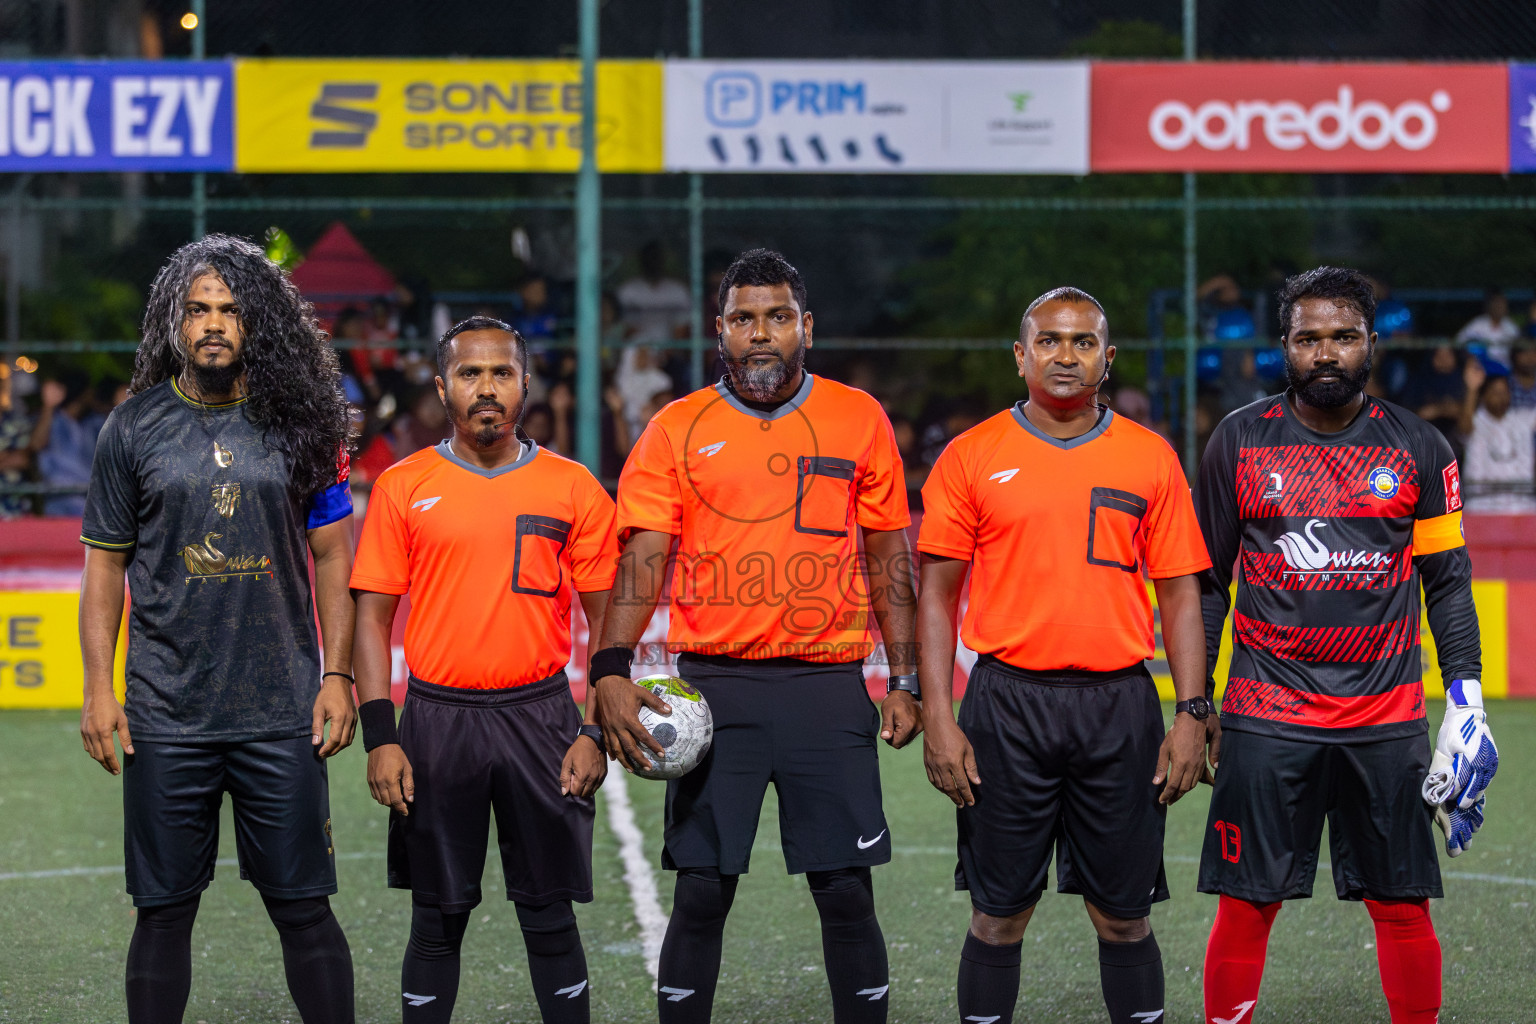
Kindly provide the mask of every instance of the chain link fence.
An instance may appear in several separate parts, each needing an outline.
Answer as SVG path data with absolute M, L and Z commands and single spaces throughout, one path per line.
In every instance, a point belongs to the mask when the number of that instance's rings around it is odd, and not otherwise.
M 742 249 L 763 244 L 783 250 L 806 274 L 818 330 L 811 368 L 868 387 L 914 435 L 908 454 L 919 464 L 957 428 L 1021 397 L 1008 352 L 1021 310 L 1038 292 L 1068 282 L 1103 300 L 1121 353 L 1109 389 L 1178 444 L 1198 443 L 1243 383 L 1250 352 L 1262 386 L 1277 388 L 1272 293 L 1286 274 L 1326 261 L 1364 268 L 1413 311 L 1411 336 L 1390 338 L 1382 360 L 1417 376 L 1482 306 L 1486 288 L 1503 288 L 1524 325 L 1536 276 L 1536 180 L 1519 176 L 1200 174 L 1189 202 L 1180 174 L 1019 177 L 706 175 L 701 238 L 690 238 L 689 175 L 605 175 L 602 268 L 607 293 L 639 274 L 642 249 L 659 243 L 668 277 L 687 282 L 691 245 L 704 252 L 705 300 L 691 328 L 704 345 L 697 363 L 686 339 L 666 351 L 662 366 L 679 394 L 712 376 L 712 273 Z M 1191 7 L 1200 58 L 1504 60 L 1536 56 L 1536 4 L 1481 2 L 1447 7 L 1422 0 L 1257 2 L 968 2 L 895 6 L 867 1 L 689 5 L 685 0 L 635 0 L 602 8 L 603 55 L 653 58 L 688 53 L 691 14 L 699 16 L 704 54 L 711 57 L 1051 58 L 1177 58 Z M 206 228 L 259 238 L 278 227 L 303 251 L 338 221 L 405 287 L 382 300 L 402 348 L 424 348 L 438 322 L 481 310 L 522 316 L 531 279 L 543 279 L 551 332 L 538 341 L 547 392 L 567 379 L 575 272 L 572 176 L 547 174 L 208 175 Z M 0 175 L 0 257 L 6 269 L 3 320 L 13 414 L 36 418 L 43 378 L 81 380 L 105 393 L 128 375 L 142 300 L 163 256 L 191 237 L 194 211 L 190 176 L 143 174 Z M 575 4 L 210 2 L 205 13 L 208 55 L 550 57 L 574 54 Z M 188 55 L 182 3 L 95 0 L 0 0 L 0 58 Z M 1186 215 L 1193 211 L 1195 280 L 1231 279 L 1239 296 L 1230 302 L 1217 286 L 1198 306 L 1200 343 L 1193 365 L 1185 354 Z M 51 486 L 33 462 L 0 471 L 0 489 L 11 509 L 36 507 Z M 1245 309 L 1252 328 L 1222 334 L 1222 315 Z M 622 331 L 606 335 L 604 362 L 618 364 Z M 419 380 L 396 396 L 392 416 L 409 410 Z M 1192 370 L 1197 380 L 1192 408 L 1183 381 Z M 375 405 L 367 429 L 389 429 Z

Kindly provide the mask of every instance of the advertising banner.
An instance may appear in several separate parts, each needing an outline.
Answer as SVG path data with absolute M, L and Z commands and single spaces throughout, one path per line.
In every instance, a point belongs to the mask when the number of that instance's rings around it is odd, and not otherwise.
M 226 171 L 232 169 L 232 69 L 227 62 L 149 61 L 115 62 L 0 62 L 0 172 L 97 171 Z
M 580 166 L 582 93 L 579 62 L 512 60 L 241 60 L 234 62 L 238 90 L 236 168 L 242 172 L 575 171 Z M 602 61 L 597 69 L 598 163 L 604 172 L 660 172 L 661 64 L 642 61 Z
M 665 153 L 667 170 L 710 172 L 897 173 L 1086 173 L 1088 169 L 1088 63 L 1080 62 L 671 61 L 666 64 Z
M 1504 173 L 1509 165 L 1508 93 L 1506 67 L 1498 64 L 1182 63 L 1103 64 L 1093 65 L 1092 169 L 1097 172 L 1166 171 L 1239 172 L 1439 172 Z
M 1536 65 L 1509 65 L 1508 72 L 1509 139 L 1509 169 L 1513 172 L 1525 173 L 1536 172 Z
M 82 705 L 84 674 L 78 631 L 79 591 L 25 591 L 0 591 L 0 708 L 77 708 Z M 123 670 L 126 659 L 126 628 L 119 633 L 113 683 L 120 700 L 123 694 Z

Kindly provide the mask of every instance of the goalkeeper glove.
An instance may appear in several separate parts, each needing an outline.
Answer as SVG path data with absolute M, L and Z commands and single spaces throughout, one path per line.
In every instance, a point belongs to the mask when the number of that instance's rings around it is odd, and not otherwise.
M 1498 767 L 1497 749 L 1487 727 L 1480 683 L 1476 680 L 1455 679 L 1447 687 L 1447 710 L 1437 738 L 1436 753 L 1450 759 L 1449 770 L 1453 780 L 1452 789 L 1438 801 L 1467 812 L 1477 804 L 1493 779 Z
M 1483 824 L 1486 797 L 1482 797 L 1469 809 L 1461 810 L 1450 798 L 1457 780 L 1451 769 L 1452 759 L 1437 750 L 1432 759 L 1431 769 L 1423 785 L 1423 797 L 1434 809 L 1435 822 L 1445 835 L 1447 854 L 1454 859 L 1468 848 L 1474 835 Z

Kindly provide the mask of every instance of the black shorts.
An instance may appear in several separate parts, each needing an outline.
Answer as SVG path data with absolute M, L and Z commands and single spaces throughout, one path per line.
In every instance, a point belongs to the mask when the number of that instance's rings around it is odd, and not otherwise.
M 959 861 L 955 876 L 957 889 L 969 890 L 975 910 L 1006 918 L 1034 905 L 1045 890 L 1053 847 L 1057 862 L 1058 892 L 1082 895 L 1111 916 L 1132 920 L 1148 916 L 1152 903 L 1169 899 L 1162 859 L 1166 807 L 1158 802 L 1159 787 L 1151 784 L 1165 731 L 1156 689 L 1144 665 L 1113 673 L 1070 672 L 1034 673 L 983 655 L 971 673 L 958 721 L 974 750 L 980 779 L 975 805 L 957 810 Z
M 208 744 L 185 744 L 137 740 L 134 754 L 125 756 L 123 778 L 125 860 L 127 891 L 138 908 L 180 903 L 205 890 L 214 877 L 218 848 L 220 806 L 224 792 L 231 794 L 240 874 L 264 894 L 278 899 L 299 899 L 334 894 L 337 888 L 330 819 L 326 765 L 316 754 L 309 734 L 289 739 Z
M 412 890 L 415 900 L 458 914 L 479 904 L 492 812 L 495 816 L 507 899 L 539 906 L 561 900 L 592 901 L 593 799 L 561 795 L 559 777 L 564 757 L 578 736 L 581 720 L 564 671 L 546 679 L 519 687 L 477 690 L 443 686 L 410 678 L 400 724 L 400 743 L 412 769 L 416 793 L 408 817 L 390 813 L 388 852 L 388 886 Z
M 729 875 L 747 872 L 766 787 L 771 781 L 778 795 L 780 832 L 786 867 L 790 874 L 887 863 L 891 857 L 891 842 L 882 806 L 877 742 L 880 716 L 866 692 L 861 663 L 819 664 L 792 658 L 749 659 L 685 654 L 678 658 L 678 675 L 699 690 L 709 703 L 714 723 L 713 745 L 695 770 L 667 784 L 663 868 L 712 868 Z
M 1432 810 L 1421 798 L 1421 786 L 1429 767 L 1431 748 L 1427 734 L 1352 744 L 1307 742 L 1248 731 L 1224 730 L 1201 860 L 1198 890 L 1263 903 L 1311 896 L 1324 820 L 1328 823 L 1333 878 L 1339 899 L 1423 899 L 1443 896 Z

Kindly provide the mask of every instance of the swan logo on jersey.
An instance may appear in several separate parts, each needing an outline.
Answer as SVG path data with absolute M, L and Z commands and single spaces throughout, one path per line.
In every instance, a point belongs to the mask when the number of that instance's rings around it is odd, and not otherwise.
M 1349 551 L 1333 551 L 1314 532 L 1330 525 L 1321 519 L 1310 519 L 1302 531 L 1287 532 L 1273 542 L 1281 549 L 1284 560 L 1291 571 L 1304 574 L 1337 572 L 1371 574 L 1386 572 L 1391 558 L 1385 553 L 1353 550 Z
M 1368 477 L 1369 484 L 1372 495 L 1379 499 L 1384 500 L 1390 499 L 1398 493 L 1400 485 L 1400 479 L 1397 473 L 1389 467 L 1383 466 L 1372 470 Z

